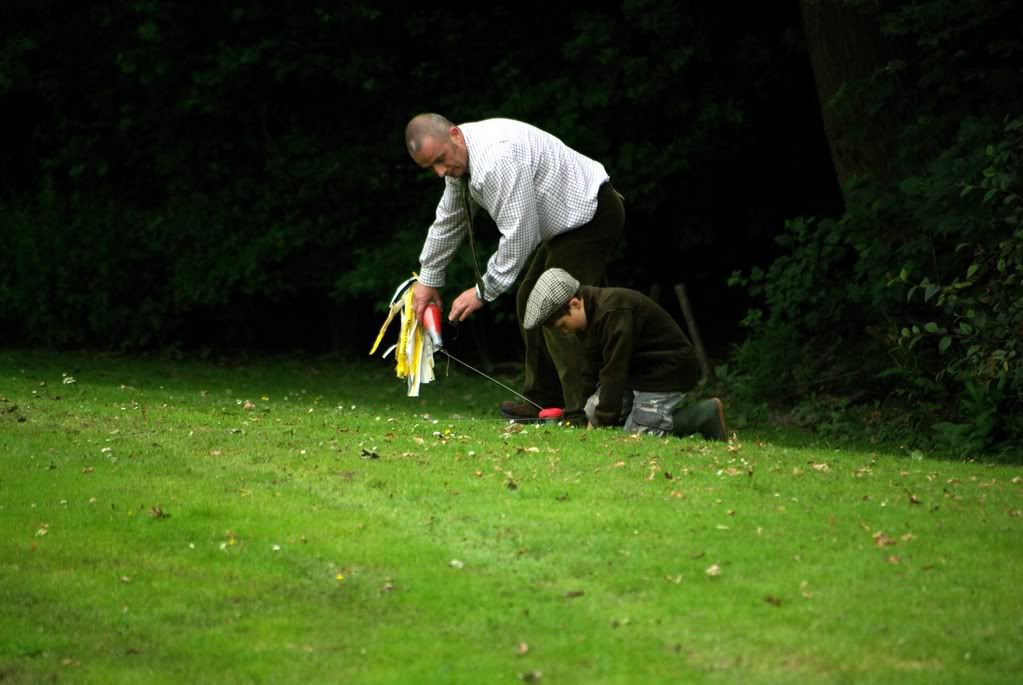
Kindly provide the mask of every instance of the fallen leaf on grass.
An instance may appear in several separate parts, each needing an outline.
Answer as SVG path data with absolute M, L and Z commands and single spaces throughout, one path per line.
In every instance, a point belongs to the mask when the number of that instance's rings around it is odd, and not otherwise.
M 152 517 L 158 519 L 168 518 L 171 516 L 165 512 L 158 506 L 155 506 L 150 509 L 149 514 Z
M 1017 518 L 1023 517 L 1023 511 L 1022 511 L 1018 509 L 1013 509 L 1008 512 L 1010 517 Z
M 456 569 L 460 569 L 464 567 L 464 562 L 458 559 L 454 559 L 449 562 L 449 566 Z
M 90 474 L 94 472 L 94 468 L 90 466 L 87 466 L 82 469 L 82 473 L 85 474 Z
M 518 674 L 519 679 L 523 681 L 523 682 L 532 683 L 540 681 L 543 675 L 542 671 L 536 670 L 532 670 L 527 672 Z
M 886 561 L 891 564 L 896 565 L 900 564 L 900 557 L 897 555 L 890 555 L 887 559 Z
M 523 641 L 518 644 L 516 651 L 517 655 L 522 656 L 526 655 L 529 651 L 529 645 Z
M 907 489 L 906 492 L 909 498 L 909 503 L 915 505 L 922 504 L 918 497 Z
M 817 464 L 812 464 L 813 471 L 814 470 L 822 473 L 826 473 L 830 471 L 829 465 L 825 463 L 821 463 Z
M 721 569 L 719 564 L 713 564 L 705 570 L 706 575 L 710 577 L 716 577 L 721 575 Z
M 42 537 L 47 535 L 49 531 L 49 523 L 41 523 L 35 534 L 36 537 Z
M 804 579 L 800 584 L 800 590 L 801 594 L 804 598 L 808 599 L 813 597 L 813 593 L 808 588 L 808 582 Z
M 876 547 L 881 548 L 897 544 L 898 541 L 885 535 L 883 531 L 878 531 L 872 535 L 874 540 Z

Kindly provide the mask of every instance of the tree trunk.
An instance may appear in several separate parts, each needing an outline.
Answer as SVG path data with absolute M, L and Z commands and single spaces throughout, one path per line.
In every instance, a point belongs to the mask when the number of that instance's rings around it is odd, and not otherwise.
M 879 18 L 840 0 L 799 0 L 808 50 L 814 72 L 824 125 L 837 178 L 844 192 L 849 181 L 856 177 L 868 177 L 883 185 L 900 177 L 891 154 L 896 148 L 895 141 L 902 126 L 904 107 L 898 104 L 903 95 L 897 94 L 876 112 L 869 111 L 876 98 L 869 97 L 858 87 L 865 84 L 889 63 L 892 51 L 881 34 Z

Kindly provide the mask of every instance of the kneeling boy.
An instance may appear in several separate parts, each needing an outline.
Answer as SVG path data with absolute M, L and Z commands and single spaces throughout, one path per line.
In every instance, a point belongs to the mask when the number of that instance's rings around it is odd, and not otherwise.
M 581 335 L 584 351 L 583 380 L 592 393 L 584 408 L 591 427 L 624 425 L 626 432 L 685 435 L 699 433 L 708 439 L 728 440 L 721 399 L 713 398 L 682 409 L 679 404 L 700 379 L 700 369 L 690 341 L 672 317 L 655 302 L 641 293 L 630 289 L 583 286 L 566 271 L 554 267 L 541 275 L 529 296 L 523 323 L 527 330 L 542 324 L 567 334 Z

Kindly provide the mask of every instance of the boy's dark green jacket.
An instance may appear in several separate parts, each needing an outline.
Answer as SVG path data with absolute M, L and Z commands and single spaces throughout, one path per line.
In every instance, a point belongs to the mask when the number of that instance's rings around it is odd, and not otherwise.
M 687 392 L 700 380 L 700 368 L 690 341 L 672 317 L 655 302 L 641 293 L 630 289 L 583 286 L 579 290 L 585 306 L 587 329 L 579 333 L 584 347 L 583 378 L 588 395 L 600 387 L 599 403 L 596 412 L 599 425 L 611 425 L 619 422 L 623 396 L 626 391 L 669 392 Z

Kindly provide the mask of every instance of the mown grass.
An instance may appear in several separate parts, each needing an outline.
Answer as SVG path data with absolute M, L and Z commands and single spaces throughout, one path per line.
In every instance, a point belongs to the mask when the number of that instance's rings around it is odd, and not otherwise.
M 387 362 L 273 359 L 227 364 L 0 351 L 0 682 L 268 682 L 844 683 L 1018 682 L 1023 669 L 1022 543 L 1023 467 L 940 460 L 900 452 L 807 444 L 806 437 L 748 427 L 729 445 L 550 426 L 510 429 L 493 411 L 504 391 L 456 369 L 410 400 Z

